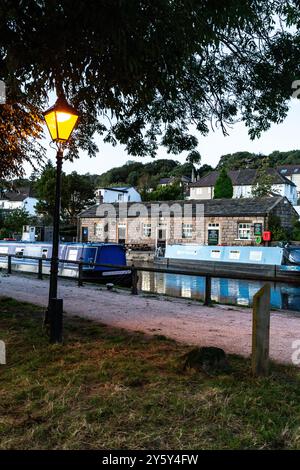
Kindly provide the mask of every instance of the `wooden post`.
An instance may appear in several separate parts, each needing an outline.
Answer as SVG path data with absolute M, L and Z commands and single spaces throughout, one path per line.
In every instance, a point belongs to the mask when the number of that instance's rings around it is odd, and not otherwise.
M 42 265 L 43 261 L 44 260 L 40 259 L 38 261 L 38 279 L 42 280 L 43 278 Z
M 82 277 L 83 266 L 81 262 L 80 262 L 78 266 L 78 287 L 79 287 L 83 286 L 83 282 Z
M 208 276 L 208 274 L 205 278 L 205 292 L 204 305 L 207 306 L 211 306 L 211 276 Z
M 270 284 L 265 284 L 255 295 L 253 298 L 253 312 L 252 335 L 252 373 L 256 376 L 264 376 L 268 374 L 269 366 L 269 348 L 270 326 Z
M 135 268 L 133 264 L 132 269 L 132 292 L 131 290 L 132 295 L 138 295 L 138 290 L 137 286 L 138 282 L 138 277 L 136 268 Z
M 0 340 L 0 364 L 5 365 L 6 363 L 6 351 L 5 342 L 2 340 Z
M 12 259 L 12 255 L 8 255 L 8 264 L 7 268 L 8 274 L 11 274 L 12 272 L 12 265 L 11 261 Z

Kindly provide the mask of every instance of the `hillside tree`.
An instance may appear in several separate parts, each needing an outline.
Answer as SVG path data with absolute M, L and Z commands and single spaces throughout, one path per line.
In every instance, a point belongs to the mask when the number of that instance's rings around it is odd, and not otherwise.
M 61 201 L 61 216 L 64 223 L 76 224 L 77 220 L 77 215 L 85 208 L 91 205 L 95 202 L 95 198 L 94 187 L 88 175 L 80 175 L 73 171 L 70 175 L 62 174 Z M 35 184 L 35 189 L 36 195 L 39 200 L 36 206 L 36 209 L 39 214 L 44 217 L 46 221 L 51 222 L 54 210 L 55 198 L 55 168 L 49 160 Z
M 233 197 L 233 186 L 232 181 L 227 172 L 225 168 L 222 168 L 219 174 L 214 187 L 214 199 L 220 199 L 224 198 L 229 199 Z
M 265 160 L 260 168 L 257 170 L 255 179 L 253 185 L 252 192 L 252 196 L 260 198 L 258 197 L 270 196 L 272 191 L 272 187 L 274 183 L 274 176 L 270 171 L 269 169 L 267 160 Z

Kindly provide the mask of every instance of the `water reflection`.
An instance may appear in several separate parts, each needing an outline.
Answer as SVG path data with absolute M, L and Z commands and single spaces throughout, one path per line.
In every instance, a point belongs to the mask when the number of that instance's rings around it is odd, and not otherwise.
M 205 291 L 205 279 L 195 276 L 174 275 L 174 274 L 139 272 L 139 288 L 143 291 L 168 295 L 178 297 L 182 297 L 192 299 L 203 300 Z M 264 283 L 256 281 L 251 281 L 223 279 L 212 279 L 212 300 L 220 303 L 229 304 L 235 304 L 247 306 L 251 306 L 254 295 Z M 271 283 L 271 304 L 273 308 L 300 311 L 300 287 L 292 285 L 277 283 Z

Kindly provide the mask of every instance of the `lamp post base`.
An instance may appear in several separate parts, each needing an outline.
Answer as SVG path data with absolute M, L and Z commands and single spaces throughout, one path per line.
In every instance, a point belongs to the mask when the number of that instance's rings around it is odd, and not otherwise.
M 63 299 L 51 298 L 49 302 L 49 309 L 48 311 L 50 319 L 50 343 L 62 343 L 62 335 L 63 327 L 62 329 L 63 319 Z

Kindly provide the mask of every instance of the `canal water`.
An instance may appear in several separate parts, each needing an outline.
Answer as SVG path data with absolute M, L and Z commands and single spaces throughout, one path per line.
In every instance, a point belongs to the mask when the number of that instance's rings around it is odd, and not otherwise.
M 177 275 L 166 273 L 157 273 L 139 272 L 139 288 L 145 292 L 162 294 L 190 299 L 203 300 L 205 292 L 205 279 L 197 276 Z M 235 280 L 225 279 L 212 279 L 212 300 L 218 303 L 251 306 L 254 295 L 264 283 L 256 281 Z M 271 283 L 271 304 L 273 308 L 280 309 L 291 310 L 300 312 L 300 286 L 277 283 Z

